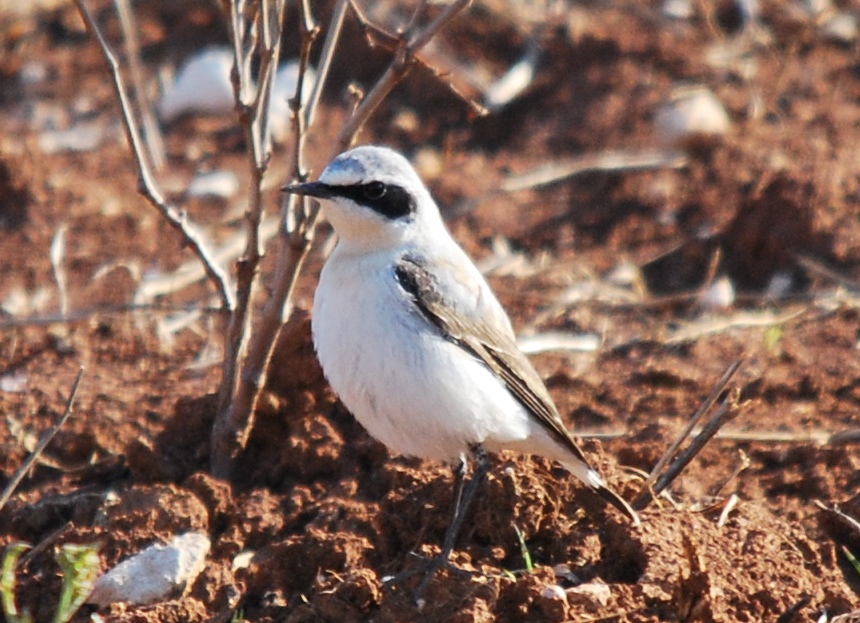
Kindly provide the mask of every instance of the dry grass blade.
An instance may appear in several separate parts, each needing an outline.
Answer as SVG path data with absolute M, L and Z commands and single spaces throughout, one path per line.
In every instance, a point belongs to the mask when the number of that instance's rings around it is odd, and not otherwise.
M 727 368 L 710 393 L 691 417 L 687 425 L 681 433 L 667 449 L 653 469 L 644 483 L 640 496 L 645 492 L 658 477 L 665 466 L 672 458 L 680 446 L 690 435 L 702 417 L 710 410 L 739 368 L 742 363 L 742 359 L 738 359 Z
M 236 304 L 232 281 L 227 272 L 215 262 L 203 235 L 196 226 L 191 223 L 184 212 L 169 204 L 155 183 L 143 146 L 140 134 L 135 121 L 127 91 L 116 58 L 97 25 L 84 0 L 74 0 L 89 33 L 98 43 L 112 74 L 114 88 L 121 107 L 123 123 L 123 127 L 137 163 L 139 190 L 162 215 L 181 235 L 186 243 L 203 263 L 207 274 L 218 292 L 225 310 L 232 310 Z
M 72 409 L 84 371 L 81 367 L 75 380 L 63 414 L 56 424 L 41 438 L 35 449 L 16 472 L 11 479 L 0 496 L 0 510 L 2 510 L 18 486 L 35 462 L 43 452 L 47 446 L 68 420 L 72 413 Z
M 541 188 L 562 182 L 576 176 L 591 172 L 607 172 L 662 169 L 676 169 L 685 167 L 688 162 L 687 156 L 682 152 L 674 150 L 652 149 L 638 150 L 611 150 L 600 152 L 583 154 L 559 161 L 543 164 L 523 173 L 510 176 L 501 183 L 498 188 L 474 198 L 463 201 L 454 208 L 454 213 L 458 215 L 470 212 L 483 203 L 501 194 Z
M 832 516 L 841 524 L 849 528 L 855 534 L 857 538 L 860 538 L 860 521 L 834 507 L 830 507 L 818 500 L 814 500 L 814 505 L 824 512 Z
M 768 327 L 784 324 L 807 313 L 808 309 L 804 308 L 799 310 L 792 310 L 778 315 L 769 311 L 742 311 L 726 316 L 711 318 L 703 318 L 685 324 L 670 334 L 662 343 L 668 344 L 676 344 L 695 341 L 703 337 L 724 332 L 733 329 L 755 327 Z
M 723 424 L 736 416 L 740 408 L 736 395 L 729 395 L 691 443 L 668 468 L 664 474 L 658 479 L 651 489 L 645 491 L 637 498 L 632 506 L 637 510 L 642 510 L 650 503 L 652 496 L 656 496 L 666 489 L 718 431 Z
M 712 406 L 723 391 L 742 363 L 741 358 L 729 366 L 710 394 L 693 415 L 685 430 L 670 446 L 652 471 L 632 505 L 635 510 L 642 510 L 674 480 L 704 446 L 719 430 L 722 425 L 737 413 L 738 409 L 736 396 L 729 395 L 691 443 L 660 476 L 661 471 L 673 457 L 680 446 L 693 430 L 695 425 Z
M 686 166 L 688 159 L 683 152 L 670 150 L 650 149 L 639 151 L 635 150 L 611 151 L 584 154 L 562 161 L 545 164 L 525 173 L 512 176 L 503 181 L 500 187 L 500 192 L 513 192 L 528 189 L 538 188 L 560 182 L 587 172 L 641 170 L 672 168 L 680 168 Z

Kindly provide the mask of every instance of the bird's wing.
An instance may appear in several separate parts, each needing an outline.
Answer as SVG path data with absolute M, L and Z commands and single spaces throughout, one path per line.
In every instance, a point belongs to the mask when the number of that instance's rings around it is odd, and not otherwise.
M 466 270 L 453 263 L 434 260 L 430 272 L 427 260 L 406 254 L 396 265 L 395 272 L 398 282 L 427 321 L 438 329 L 444 337 L 478 358 L 496 374 L 522 405 L 534 415 L 560 443 L 569 449 L 575 457 L 587 465 L 587 460 L 576 442 L 565 427 L 553 402 L 541 378 L 526 356 L 519 349 L 507 316 L 477 270 Z

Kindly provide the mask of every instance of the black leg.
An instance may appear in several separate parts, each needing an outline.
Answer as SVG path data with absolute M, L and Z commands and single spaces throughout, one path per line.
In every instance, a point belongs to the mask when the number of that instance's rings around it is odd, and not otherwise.
M 450 556 L 454 549 L 455 543 L 471 504 L 479 487 L 489 470 L 489 459 L 485 450 L 479 446 L 475 446 L 469 449 L 474 463 L 473 473 L 469 476 L 469 463 L 467 457 L 461 456 L 462 464 L 457 473 L 458 486 L 454 500 L 452 516 L 445 535 L 441 553 L 429 561 L 429 565 L 425 572 L 425 576 L 417 588 L 415 595 L 416 601 L 420 599 L 424 591 L 439 569 L 448 564 Z

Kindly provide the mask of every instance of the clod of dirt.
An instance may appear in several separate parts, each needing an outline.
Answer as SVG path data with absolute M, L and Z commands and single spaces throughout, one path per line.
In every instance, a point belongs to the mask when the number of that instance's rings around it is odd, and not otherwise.
M 773 620 L 807 595 L 812 595 L 812 606 L 825 608 L 834 604 L 835 595 L 821 587 L 836 584 L 835 570 L 823 562 L 819 544 L 808 537 L 799 525 L 787 523 L 773 516 L 765 507 L 747 503 L 739 506 L 735 514 L 723 528 L 701 514 L 673 510 L 645 515 L 641 533 L 613 531 L 607 541 L 612 544 L 628 539 L 639 542 L 647 561 L 642 577 L 631 589 L 664 619 L 673 620 L 726 621 L 754 621 Z M 848 595 L 844 594 L 838 599 L 841 603 Z
M 22 167 L 27 164 L 27 158 L 19 156 L 13 159 L 0 158 L 0 228 L 14 229 L 23 225 L 27 219 L 27 213 L 31 203 L 35 200 L 30 189 L 30 184 L 26 173 L 22 173 Z

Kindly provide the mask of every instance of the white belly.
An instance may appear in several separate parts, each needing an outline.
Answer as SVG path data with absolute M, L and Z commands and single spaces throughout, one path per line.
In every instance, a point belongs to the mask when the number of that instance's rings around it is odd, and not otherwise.
M 360 259 L 338 257 L 337 249 L 322 272 L 315 298 L 312 324 L 315 347 L 327 379 L 344 404 L 371 435 L 396 452 L 431 459 L 452 460 L 474 444 L 484 444 L 490 451 L 517 445 L 529 437 L 534 425 L 523 407 L 486 366 L 458 346 L 442 338 L 408 299 L 397 283 L 390 257 L 366 256 Z

